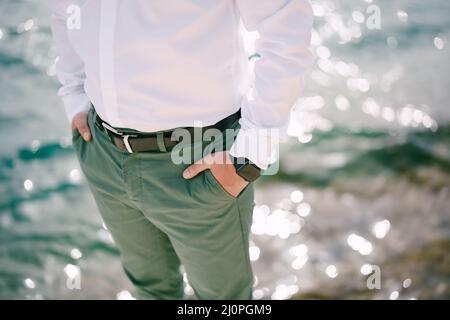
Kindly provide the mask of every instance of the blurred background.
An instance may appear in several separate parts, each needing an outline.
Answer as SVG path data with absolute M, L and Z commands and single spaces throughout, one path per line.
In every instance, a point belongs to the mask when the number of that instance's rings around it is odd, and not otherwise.
M 311 47 L 318 61 L 306 77 L 304 96 L 295 107 L 290 128 L 291 140 L 281 148 L 280 174 L 258 180 L 250 253 L 255 272 L 254 299 L 450 299 L 450 150 L 449 75 L 450 2 L 446 0 L 312 0 L 316 20 Z M 0 299 L 130 299 L 131 288 L 121 269 L 117 251 L 108 232 L 104 227 L 80 170 L 71 145 L 70 129 L 58 97 L 54 66 L 56 55 L 51 39 L 48 11 L 43 2 L 35 0 L 2 0 L 0 7 Z M 381 270 L 380 289 L 369 290 L 366 281 L 376 270 L 377 265 Z M 381 20 L 379 29 L 372 23 L 378 9 Z M 192 296 L 192 288 L 186 283 L 185 294 Z M 76 286 L 80 279 L 81 289 L 70 289 L 70 283 Z

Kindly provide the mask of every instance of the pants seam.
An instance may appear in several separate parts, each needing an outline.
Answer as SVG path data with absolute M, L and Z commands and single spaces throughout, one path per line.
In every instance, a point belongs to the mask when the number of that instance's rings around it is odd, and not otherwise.
M 253 273 L 251 263 L 249 257 L 249 253 L 247 247 L 247 246 L 249 239 L 246 239 L 244 226 L 242 220 L 242 213 L 237 197 L 234 201 L 237 208 L 240 227 L 241 231 L 242 243 L 244 254 L 245 261 L 247 268 L 247 270 L 251 276 L 252 277 L 251 282 L 251 287 L 253 287 Z M 251 299 L 251 296 L 248 298 Z

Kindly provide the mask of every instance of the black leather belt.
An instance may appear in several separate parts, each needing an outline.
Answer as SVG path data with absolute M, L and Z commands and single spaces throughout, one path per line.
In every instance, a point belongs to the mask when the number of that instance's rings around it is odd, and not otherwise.
M 124 130 L 122 131 L 111 126 L 106 122 L 102 120 L 94 110 L 95 124 L 102 130 L 106 131 L 114 145 L 118 148 L 129 153 L 142 152 L 165 152 L 171 149 L 181 141 L 172 140 L 172 133 L 178 129 L 183 129 L 188 131 L 192 138 L 200 134 L 203 136 L 203 132 L 209 129 L 217 129 L 221 131 L 231 128 L 234 123 L 240 119 L 241 115 L 240 108 L 237 112 L 221 120 L 213 125 L 199 128 L 193 127 L 184 127 L 171 130 L 150 133 L 144 132 L 135 132 L 129 133 Z

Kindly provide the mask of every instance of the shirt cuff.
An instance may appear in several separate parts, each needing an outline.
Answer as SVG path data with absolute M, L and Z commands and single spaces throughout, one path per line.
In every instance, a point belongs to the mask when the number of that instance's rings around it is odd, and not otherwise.
M 72 120 L 77 113 L 82 112 L 86 112 L 90 109 L 91 104 L 90 100 L 85 93 L 82 93 L 78 94 L 72 94 L 63 96 L 62 98 L 64 105 L 67 117 L 71 124 Z
M 270 164 L 276 162 L 278 155 L 279 138 L 276 130 L 266 129 L 243 129 L 241 128 L 238 133 L 236 138 L 230 150 L 231 156 L 238 158 L 242 157 L 248 159 L 261 169 L 266 170 Z

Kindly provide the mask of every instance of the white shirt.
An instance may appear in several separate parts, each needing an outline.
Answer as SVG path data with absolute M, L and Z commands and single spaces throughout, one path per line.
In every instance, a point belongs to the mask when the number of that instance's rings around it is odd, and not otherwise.
M 286 127 L 290 110 L 299 97 L 304 71 L 313 62 L 309 48 L 313 16 L 308 0 L 61 0 L 51 0 L 53 34 L 58 52 L 57 74 L 62 86 L 58 93 L 62 96 L 69 121 L 77 112 L 86 111 L 92 103 L 100 117 L 115 127 L 130 128 L 145 132 L 151 132 L 189 126 L 208 126 L 242 108 L 241 129 L 231 150 L 233 156 L 246 157 L 262 168 L 275 160 L 269 155 L 258 155 L 248 147 L 248 139 L 273 145 L 276 141 L 266 129 L 281 129 Z M 255 65 L 253 74 L 250 74 L 248 56 L 244 48 L 240 26 L 241 20 L 248 31 L 257 31 L 259 35 L 255 48 L 260 57 Z

